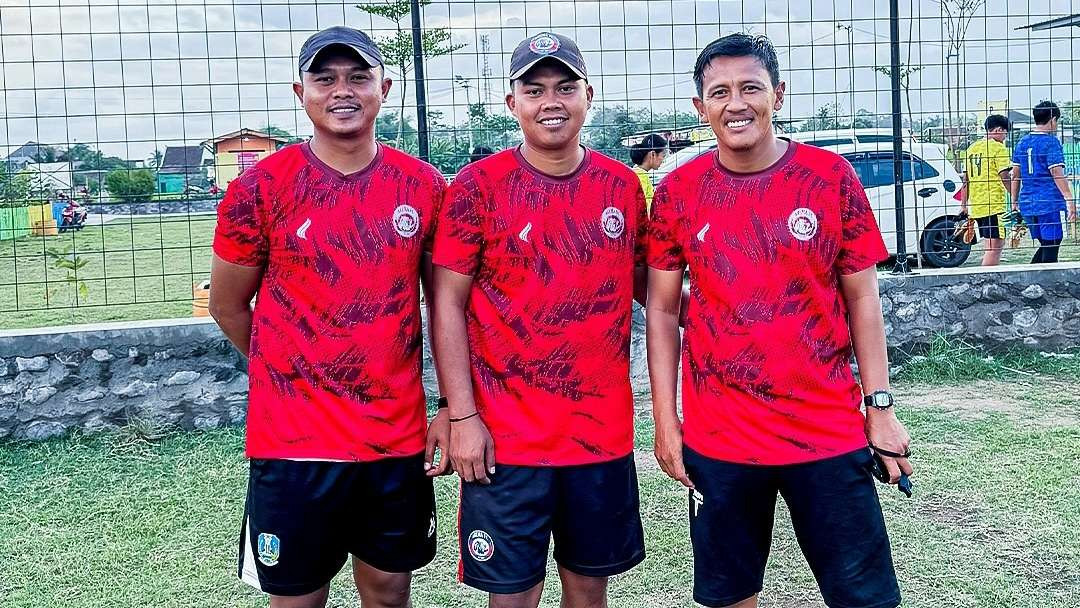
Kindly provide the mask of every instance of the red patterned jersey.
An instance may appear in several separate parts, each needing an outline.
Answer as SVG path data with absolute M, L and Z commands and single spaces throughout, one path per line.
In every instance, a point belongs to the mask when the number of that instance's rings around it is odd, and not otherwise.
M 367 461 L 422 452 L 426 427 L 425 401 L 421 378 L 421 326 L 419 296 L 421 254 L 430 243 L 437 208 L 445 191 L 445 180 L 432 166 L 382 144 L 373 162 L 361 172 L 343 175 L 316 158 L 306 143 L 284 148 L 255 165 L 231 183 L 219 208 L 214 253 L 229 263 L 266 268 L 255 303 L 249 362 L 250 391 L 247 424 L 247 455 L 251 458 L 312 459 Z
M 682 351 L 684 435 L 685 445 L 708 457 L 733 462 L 771 465 L 804 462 L 835 456 L 866 445 L 860 408 L 861 392 L 850 369 L 852 346 L 838 277 L 870 268 L 888 255 L 864 190 L 848 162 L 832 152 L 792 142 L 784 156 L 765 172 L 737 175 L 724 170 L 715 154 L 706 154 L 671 173 L 660 185 L 653 201 L 648 264 L 660 270 L 681 270 L 689 266 L 691 294 Z
M 517 150 L 507 150 L 465 167 L 451 183 L 440 217 L 433 253 L 433 263 L 474 278 L 467 313 L 473 385 L 478 411 L 494 438 L 496 463 L 516 465 L 573 465 L 600 462 L 626 456 L 633 448 L 633 400 L 628 376 L 634 265 L 643 262 L 647 226 L 640 182 L 628 166 L 588 149 L 581 165 L 573 174 L 557 178 L 545 175 L 529 165 Z

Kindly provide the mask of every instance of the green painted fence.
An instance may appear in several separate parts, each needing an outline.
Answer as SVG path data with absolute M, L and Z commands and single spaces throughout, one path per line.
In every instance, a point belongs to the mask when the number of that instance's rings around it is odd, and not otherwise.
M 17 239 L 26 236 L 30 234 L 30 227 L 28 207 L 0 207 L 0 241 Z

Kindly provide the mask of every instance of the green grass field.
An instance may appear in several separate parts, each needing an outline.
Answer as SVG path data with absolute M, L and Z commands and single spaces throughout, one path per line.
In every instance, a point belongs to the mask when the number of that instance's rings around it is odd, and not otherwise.
M 186 217 L 146 218 L 116 221 L 52 237 L 27 237 L 13 241 L 0 241 L 0 328 L 8 329 L 105 321 L 169 318 L 191 316 L 192 283 L 209 278 L 212 237 L 216 219 L 212 214 Z M 55 267 L 46 253 L 49 249 L 68 252 L 86 263 L 77 273 Z M 85 298 L 78 287 L 85 284 Z
M 1052 360 L 1034 368 L 1047 373 L 1013 374 L 1002 364 L 975 371 L 974 380 L 942 384 L 953 364 L 972 360 L 964 353 L 942 363 L 934 353 L 901 372 L 900 412 L 914 439 L 916 496 L 909 500 L 879 485 L 906 607 L 1035 608 L 1072 605 L 1080 595 L 1080 417 L 1077 359 Z M 0 444 L 0 594 L 4 608 L 140 606 L 221 608 L 266 606 L 265 598 L 235 580 L 235 557 L 246 475 L 239 428 L 208 433 L 180 433 L 149 441 L 133 430 L 92 438 L 76 437 L 39 444 Z M 612 607 L 690 607 L 691 555 L 687 534 L 685 493 L 657 469 L 648 452 L 653 427 L 643 412 L 638 419 L 639 470 L 648 555 L 644 564 L 611 582 Z M 456 479 L 444 478 L 437 484 L 440 528 L 438 560 L 415 575 L 414 594 L 416 607 L 481 607 L 485 597 L 454 582 Z M 762 605 L 796 608 L 822 607 L 811 575 L 792 536 L 784 507 L 780 507 Z M 333 583 L 330 606 L 359 606 L 347 573 Z M 543 606 L 558 605 L 557 583 L 545 592 Z

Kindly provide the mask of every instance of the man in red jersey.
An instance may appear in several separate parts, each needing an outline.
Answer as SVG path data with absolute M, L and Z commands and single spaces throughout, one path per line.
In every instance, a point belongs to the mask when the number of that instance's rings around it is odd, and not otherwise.
M 718 153 L 701 156 L 668 175 L 655 192 L 650 233 L 647 338 L 656 427 L 655 452 L 664 471 L 690 489 L 690 529 L 695 561 L 694 599 L 705 606 L 756 606 L 768 555 L 777 493 L 787 501 L 798 540 L 827 603 L 832 608 L 891 608 L 901 602 L 887 536 L 871 472 L 873 459 L 867 442 L 882 456 L 893 483 L 912 470 L 907 459 L 909 436 L 891 408 L 886 348 L 875 265 L 888 255 L 867 198 L 850 164 L 834 153 L 775 137 L 771 116 L 782 108 L 784 93 L 774 49 L 767 38 L 736 34 L 715 40 L 699 54 L 694 73 L 698 94 L 693 103 L 717 135 Z M 691 293 L 682 346 L 684 423 L 678 419 L 676 399 L 680 338 L 677 322 L 683 273 L 689 265 Z M 861 372 L 861 392 L 849 366 L 853 349 Z M 866 415 L 859 411 L 866 393 Z
M 629 570 L 645 557 L 633 453 L 633 403 L 629 377 L 629 348 L 635 275 L 644 280 L 645 206 L 638 179 L 628 167 L 580 144 L 580 134 L 593 94 L 581 54 L 573 41 L 559 34 L 542 33 L 521 42 L 512 56 L 507 104 L 523 130 L 524 144 L 467 165 L 452 183 L 442 209 L 435 239 L 435 347 L 451 415 L 451 462 L 462 479 L 460 514 L 461 581 L 489 593 L 489 606 L 536 608 L 542 592 L 549 541 L 553 534 L 564 607 L 606 606 L 607 577 Z
M 240 552 L 240 579 L 270 594 L 272 608 L 325 606 L 331 580 L 352 554 L 354 576 L 364 607 L 408 607 L 411 572 L 434 558 L 436 528 L 432 477 L 448 468 L 446 457 L 433 467 L 434 449 L 447 447 L 449 425 L 442 409 L 428 427 L 421 376 L 420 285 L 430 274 L 429 247 L 446 182 L 431 165 L 375 142 L 375 118 L 390 88 L 379 49 L 364 32 L 336 26 L 311 36 L 300 50 L 300 81 L 293 86 L 315 129 L 310 142 L 286 147 L 250 168 L 232 182 L 219 208 L 212 269 L 210 311 L 227 336 L 249 359 L 250 385 L 246 451 L 251 463 Z

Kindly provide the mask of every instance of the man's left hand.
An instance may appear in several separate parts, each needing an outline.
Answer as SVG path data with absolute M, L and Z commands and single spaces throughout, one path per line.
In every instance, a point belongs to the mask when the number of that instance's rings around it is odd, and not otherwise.
M 449 416 L 447 408 L 440 408 L 429 424 L 426 437 L 426 446 L 424 460 L 424 468 L 428 477 L 435 477 L 450 473 L 449 443 L 450 431 Z M 439 461 L 434 463 L 437 448 L 439 453 Z
M 910 437 L 904 426 L 897 418 L 893 409 L 881 410 L 871 407 L 867 407 L 865 429 L 866 435 L 870 445 L 897 454 L 907 454 L 909 449 Z M 896 458 L 879 453 L 889 474 L 891 484 L 898 483 L 901 473 L 912 475 L 913 469 L 907 457 Z

